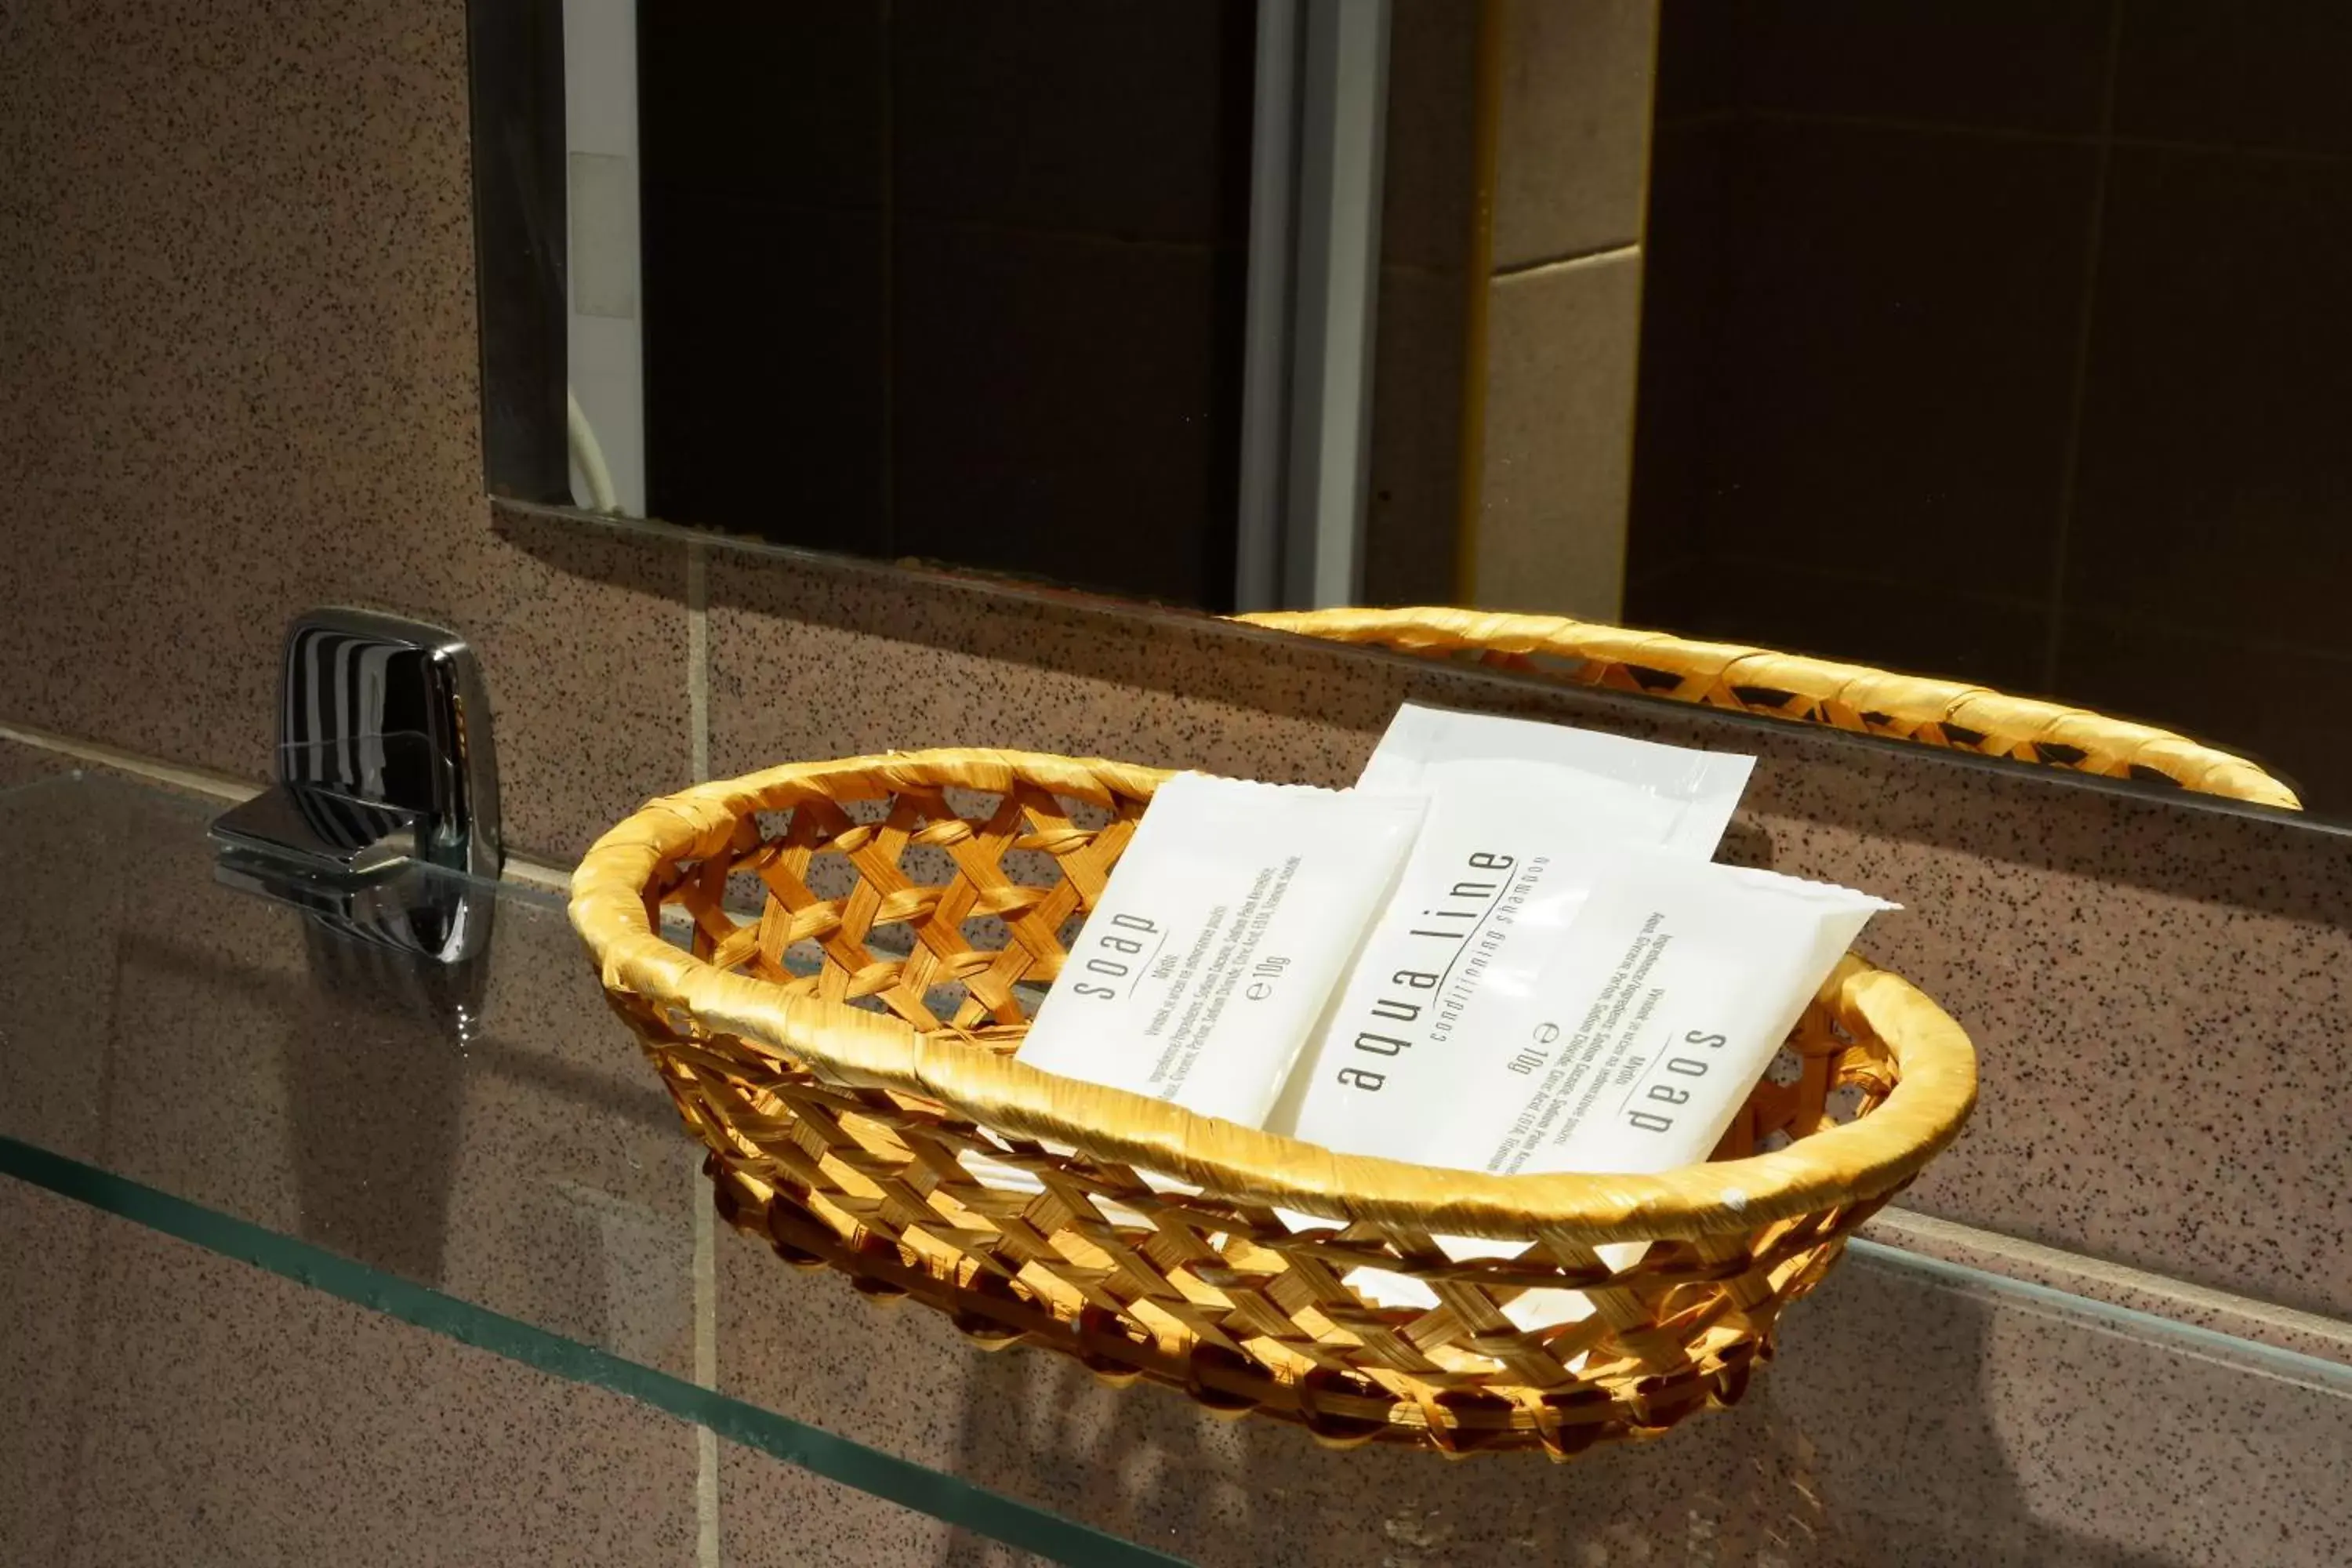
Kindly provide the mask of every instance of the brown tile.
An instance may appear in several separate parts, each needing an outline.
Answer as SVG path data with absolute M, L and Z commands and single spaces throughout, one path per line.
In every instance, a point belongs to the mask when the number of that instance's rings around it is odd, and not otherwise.
M 1484 464 L 1471 602 L 1485 607 L 1569 614 L 1602 621 L 1615 620 L 1622 607 L 1642 275 L 1639 252 L 1624 252 L 1498 279 L 1489 287 Z
M 2342 65 L 2352 47 L 2352 20 L 2334 7 L 2205 5 L 2191 0 L 2129 0 L 2122 27 L 2115 124 L 2119 134 L 2210 145 L 2269 147 L 2316 153 L 2352 153 L 2352 108 L 2340 89 Z
M 14 676 L 0 715 L 159 756 L 260 778 L 267 771 L 279 640 L 291 616 L 320 603 L 358 603 L 447 623 L 482 647 L 499 722 L 509 836 L 519 847 L 561 856 L 584 844 L 615 795 L 683 770 L 684 739 L 682 668 L 646 649 L 684 647 L 676 547 L 574 546 L 577 563 L 503 543 L 482 500 L 463 16 L 444 6 L 328 6 L 268 25 L 238 6 L 172 20 L 48 10 L 19 17 L 0 68 L 0 132 L 19 171 L 0 246 L 17 308 L 0 315 L 0 471 L 10 476 L 13 561 L 0 600 L 0 656 Z M 602 752 L 594 781 L 572 773 Z
M 0 1178 L 0 1226 L 17 1262 L 0 1276 L 0 1390 L 5 1390 L 11 1418 L 0 1425 L 0 1473 L 11 1479 L 0 1490 L 0 1561 L 19 1563 L 62 1562 L 76 1526 L 72 1507 L 85 1427 L 79 1342 L 100 1218 L 97 1212 L 12 1179 Z
M 1640 238 L 1651 115 L 1651 85 L 1656 16 L 1655 0 L 1587 0 L 1577 5 L 1519 5 L 1506 7 L 1492 226 L 1492 260 L 1496 268 L 1520 268 L 1633 244 Z
M 893 201 L 902 214 L 1129 238 L 1238 243 L 1246 237 L 1254 9 L 1241 1 L 1105 7 L 1063 0 L 1010 7 L 975 7 L 941 0 L 898 0 L 890 16 Z
M 110 1217 L 96 1216 L 78 1314 L 35 1324 L 34 1345 L 72 1371 L 71 1399 L 27 1436 L 58 1485 L 60 1506 L 26 1522 L 49 1533 L 12 1561 L 121 1564 L 314 1561 L 322 1541 L 352 1562 L 689 1563 L 694 1550 L 694 1446 L 690 1428 L 604 1390 L 564 1382 Z M 37 1193 L 28 1200 L 50 1231 L 78 1223 L 65 1200 Z M 37 1269 L 0 1274 L 0 1299 L 13 1318 Z
M 1720 244 L 1733 278 L 1727 293 L 1710 531 L 1719 547 L 1818 567 L 1869 569 L 1894 579 L 2034 592 L 2047 580 L 2061 491 L 2095 155 L 2087 147 L 1850 127 L 1760 123 L 1743 130 L 1734 174 L 1738 215 Z M 1675 311 L 1680 302 L 1659 297 L 1654 310 Z
M 0 738 L 0 792 L 16 789 L 73 771 L 78 764 L 74 759 L 62 753 Z
M 2080 489 L 2067 551 L 2066 605 L 2352 654 L 2337 587 L 2352 571 L 2352 536 L 2340 522 L 2352 465 L 2339 435 L 2352 402 L 2352 324 L 2340 308 L 2340 279 L 2352 262 L 2352 164 L 2124 147 L 2114 154 L 2084 418 Z
M 645 253 L 648 510 L 666 521 L 758 535 L 775 542 L 887 556 L 893 550 L 886 505 L 887 404 L 886 218 L 879 214 L 769 205 L 734 198 L 648 194 Z M 778 460 L 779 440 L 790 442 L 791 461 Z
M 1727 113 L 1737 107 L 1740 39 L 1737 14 L 1704 0 L 1660 0 L 1654 67 L 1654 124 L 1656 132 Z
M 120 928 L 144 879 L 141 871 L 124 864 L 124 814 L 110 805 L 94 780 L 61 778 L 0 795 L 0 886 L 43 891 L 0 903 L 0 1054 L 5 1059 L 9 1090 L 0 1097 L 0 1132 L 73 1158 L 95 1159 L 105 1143 L 111 1086 L 103 1072 L 91 1070 L 115 1019 L 111 932 Z M 192 827 L 205 816 L 191 814 Z
M 1381 247 L 1383 264 L 1459 273 L 1465 266 L 1472 237 L 1475 152 L 1476 11 L 1454 0 L 1396 0 L 1391 10 L 1391 37 L 1381 217 Z
M 2256 1355 L 2217 1356 L 2089 1314 L 1950 1282 L 1897 1260 L 1851 1258 L 1785 1320 L 1780 1352 L 1736 1409 L 1696 1416 L 1662 1444 L 1598 1450 L 1564 1468 L 1517 1459 L 1451 1466 L 1424 1454 L 1370 1449 L 1338 1454 L 1273 1421 L 1220 1419 L 1160 1389 L 1107 1389 L 1071 1360 L 1036 1350 L 979 1352 L 927 1308 L 878 1309 L 831 1275 L 793 1273 L 740 1237 L 721 1237 L 719 1334 L 724 1386 L 936 1467 L 1202 1564 L 1433 1562 L 1645 1560 L 1664 1541 L 1702 1563 L 2329 1563 L 2352 1537 L 2352 1516 L 2327 1479 L 2352 1436 L 2352 1401 L 2342 1389 L 2258 1374 Z M 814 1505 L 820 1519 L 856 1517 L 853 1500 L 824 1496 L 806 1482 L 754 1493 L 743 1461 L 729 1466 L 729 1541 L 741 1517 L 763 1551 L 792 1542 L 791 1507 Z M 936 1532 L 909 1525 L 881 1538 L 894 1542 Z
M 1231 516 L 1237 479 L 1241 254 L 907 221 L 899 225 L 893 396 L 896 546 L 901 552 L 1187 604 L 1229 604 L 1233 572 Z
M 1728 641 L 1983 685 L 2018 695 L 2038 695 L 2042 685 L 2049 613 L 2037 604 L 1917 584 L 1834 575 L 1735 557 L 1717 557 L 1653 580 L 1629 597 L 1628 621 L 1704 639 Z
M 611 825 L 653 795 L 667 793 L 690 778 L 684 545 L 560 518 L 499 512 L 491 531 L 467 531 L 457 542 L 476 558 L 478 577 L 448 583 L 449 621 L 476 641 L 490 685 L 509 851 L 567 866 Z
M 719 777 L 789 760 L 974 742 L 1131 760 L 1316 783 L 1354 774 L 1403 682 L 1360 689 L 1335 678 L 1327 651 L 1312 644 L 1294 653 L 1269 635 L 1251 659 L 1218 658 L 1175 618 L 1156 622 L 1100 602 L 1053 600 L 822 563 L 719 553 L 710 562 L 710 760 Z
M 2113 11 L 2123 0 L 1994 0 L 1976 4 L 1884 5 L 1860 0 L 1764 0 L 1739 7 L 1697 7 L 1691 25 L 1707 21 L 1728 33 L 1738 59 L 1739 96 L 1745 108 L 1786 113 L 1872 118 L 1985 129 L 2089 134 L 2099 123 Z
M 2070 613 L 2064 623 L 2057 684 L 2068 700 L 2176 730 L 2253 759 L 2296 788 L 2308 809 L 2338 819 L 2352 815 L 2352 737 L 2329 719 L 2330 697 L 2352 680 L 2352 657 L 2284 647 L 2252 639 L 2169 628 L 2145 618 Z
M 1731 279 L 1728 203 L 1737 125 L 1717 121 L 1659 126 L 1653 146 L 1647 234 L 1642 250 L 1643 275 L 1633 478 L 1626 546 L 1629 596 L 1643 580 L 1687 565 L 1705 549 L 1704 526 L 1713 498 L 1717 444 L 1716 424 L 1723 410 L 1725 298 Z
M 1774 866 L 1801 874 L 1826 874 L 1901 901 L 1904 912 L 1874 921 L 1859 950 L 1913 981 L 1960 1021 L 1979 1047 L 1980 1101 L 1961 1142 L 1928 1170 L 1904 1201 L 1923 1212 L 2301 1310 L 2342 1315 L 2352 1301 L 2352 1272 L 2336 1254 L 2333 1184 L 2347 1177 L 2333 1110 L 2318 1111 L 2299 1086 L 2330 1077 L 2335 1017 L 2346 1005 L 2333 965 L 2352 951 L 2352 869 L 2342 836 L 2218 814 L 2193 820 L 2179 807 L 2099 794 L 2039 798 L 2029 779 L 1988 781 L 2008 810 L 1981 814 L 1859 773 L 1835 788 L 1841 801 L 1877 795 L 1868 838 L 1821 818 L 1773 826 Z
M 1381 272 L 1376 344 L 1369 500 L 1365 523 L 1364 601 L 1374 605 L 1454 603 L 1460 479 L 1465 284 L 1460 279 L 1390 268 Z

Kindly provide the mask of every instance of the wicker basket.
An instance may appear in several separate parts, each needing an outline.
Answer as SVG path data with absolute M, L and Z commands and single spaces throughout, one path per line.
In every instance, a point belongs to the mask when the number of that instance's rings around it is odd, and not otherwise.
M 1736 1401 L 1769 1344 L 1780 1310 L 1819 1280 L 1851 1232 L 1955 1136 L 1975 1097 L 1975 1058 L 1960 1028 L 1906 982 L 1848 958 L 1790 1039 L 1778 1072 L 1754 1093 L 1714 1163 L 1653 1176 L 1486 1176 L 1345 1155 L 1040 1071 L 1013 1059 L 1039 982 L 1049 982 L 1163 773 L 1118 763 L 973 749 L 793 765 L 656 800 L 604 837 L 575 872 L 572 912 L 615 1008 L 639 1037 L 709 1158 L 720 1213 L 797 1264 L 835 1268 L 869 1296 L 909 1296 L 942 1310 L 983 1346 L 1029 1342 L 1070 1352 L 1110 1382 L 1150 1378 L 1222 1412 L 1261 1411 L 1302 1424 L 1328 1443 L 1423 1443 L 1449 1454 L 1523 1447 L 1566 1458 L 1601 1440 L 1655 1435 L 1698 1408 Z M 1540 1286 L 1587 1290 L 1598 1310 L 1581 1321 L 1521 1332 L 1501 1308 Z M 1443 1304 L 1429 1311 L 1375 1306 L 1344 1281 L 1366 1265 L 1421 1279 Z M 1526 1244 L 1507 1260 L 1451 1263 L 1433 1235 L 1476 1236 Z M 965 1162 L 982 1154 L 1035 1174 L 1043 1194 L 991 1187 Z M 664 904 L 691 915 L 693 955 L 657 934 Z M 1612 1273 L 1595 1244 L 1654 1239 L 1639 1261 Z M 1143 1172 L 1190 1183 L 1200 1194 L 1159 1190 Z M 1296 1229 L 1276 1210 L 1322 1216 Z
M 2134 778 L 2272 806 L 2301 809 L 2295 792 L 2250 762 L 2165 731 L 2046 701 L 2009 696 L 1985 688 L 1728 644 L 1688 641 L 1670 635 L 1550 616 L 1435 607 L 1257 613 L 1238 620 L 1317 637 L 1435 657 L 1469 656 L 1488 666 L 1555 674 L 1566 680 L 2118 778 Z

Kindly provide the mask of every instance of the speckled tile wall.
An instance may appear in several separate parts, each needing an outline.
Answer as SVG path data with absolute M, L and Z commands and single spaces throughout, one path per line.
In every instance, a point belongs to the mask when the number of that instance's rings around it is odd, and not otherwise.
M 463 5 L 457 0 L 337 1 L 282 14 L 243 5 L 81 7 L 33 0 L 13 7 L 0 62 L 0 526 L 10 557 L 0 584 L 0 718 L 259 778 L 267 772 L 280 637 L 290 616 L 320 603 L 359 603 L 453 626 L 479 647 L 491 681 L 510 842 L 555 858 L 688 767 L 683 549 L 519 520 L 495 531 L 482 497 Z
M 9 1418 L 0 1424 L 0 1563 L 23 1563 L 62 1560 L 57 1547 L 69 1539 L 71 1501 L 85 1423 L 76 1387 L 78 1368 L 71 1326 L 82 1317 L 90 1260 L 101 1221 L 97 1212 L 10 1181 L 0 1180 L 0 1227 L 15 1258 L 41 1259 L 38 1268 L 10 1267 L 0 1278 L 0 1389 L 5 1389 Z

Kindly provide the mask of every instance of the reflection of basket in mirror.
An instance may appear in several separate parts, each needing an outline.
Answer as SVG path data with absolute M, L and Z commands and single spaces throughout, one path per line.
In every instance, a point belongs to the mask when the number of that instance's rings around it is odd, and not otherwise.
M 1433 606 L 1255 613 L 1238 620 L 1315 637 L 1553 677 L 1570 682 L 1771 717 L 2107 777 L 2132 779 L 2287 809 L 2301 809 L 2294 791 L 2252 762 L 2161 729 L 2053 702 L 2009 695 L 1979 686 L 1761 649 L 1553 616 Z
M 1448 1453 L 1523 1447 L 1566 1458 L 1601 1440 L 1654 1436 L 1695 1411 L 1738 1399 L 1785 1304 L 1814 1286 L 1854 1229 L 1956 1136 L 1975 1096 L 1974 1054 L 1958 1026 L 1900 978 L 1846 959 L 1708 1163 L 1649 1176 L 1486 1176 L 1344 1155 L 1040 1071 L 1012 1058 L 1034 1003 L 1164 773 L 1123 764 L 974 749 L 787 766 L 656 801 L 602 838 L 575 874 L 572 918 L 597 958 L 610 999 L 643 1043 L 709 1158 L 720 1211 L 795 1263 L 836 1268 L 867 1295 L 920 1300 L 990 1348 L 1024 1342 L 1066 1351 L 1113 1383 L 1150 1378 L 1223 1412 L 1259 1411 L 1303 1424 L 1326 1442 L 1418 1442 Z M 1579 1321 L 1522 1329 L 1506 1309 L 1540 1288 L 1584 1290 L 1596 1310 Z M 1436 1308 L 1382 1307 L 1347 1282 L 1368 1267 L 1422 1281 Z M 1471 1235 L 1521 1244 L 1509 1258 L 1454 1262 L 1432 1237 Z M 1043 1192 L 1004 1191 L 973 1173 L 982 1157 L 1033 1174 Z M 692 955 L 658 934 L 664 905 L 692 917 Z M 1641 1258 L 1612 1272 L 1596 1246 L 1650 1240 Z

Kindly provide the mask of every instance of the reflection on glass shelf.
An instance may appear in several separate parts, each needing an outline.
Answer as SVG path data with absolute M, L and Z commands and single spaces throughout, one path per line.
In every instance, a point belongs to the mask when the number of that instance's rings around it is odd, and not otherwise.
M 21 891 L 0 910 L 0 1170 L 564 1376 L 615 1387 L 844 1484 L 814 1495 L 747 1450 L 720 1464 L 722 1539 L 751 1548 L 780 1519 L 794 1532 L 850 1528 L 852 1492 L 869 1493 L 1064 1561 L 1329 1563 L 2314 1563 L 2352 1562 L 2352 1506 L 2338 1480 L 2352 1454 L 2352 1369 L 1864 1242 L 1786 1321 L 1780 1352 L 1738 1408 L 1696 1418 L 1666 1439 L 1556 1467 L 1519 1457 L 1451 1465 L 1417 1452 L 1332 1452 L 1276 1422 L 1218 1420 L 1155 1388 L 1110 1389 L 1059 1356 L 980 1352 L 934 1313 L 877 1309 L 832 1275 L 791 1270 L 748 1237 L 716 1237 L 716 1394 L 695 1387 L 697 1157 L 650 1071 L 608 1011 L 554 898 L 502 887 L 478 1020 L 458 1027 L 438 996 L 349 956 L 298 914 L 214 883 L 203 803 L 112 782 L 63 777 L 0 795 L 0 884 Z M 992 1562 L 973 1540 L 943 1536 L 908 1562 Z
M 415 962 L 215 881 L 205 803 L 88 778 L 0 797 L 0 883 L 44 892 L 0 910 L 0 961 L 12 972 L 0 1015 L 8 1091 L 0 1098 L 0 1132 L 665 1370 L 692 1368 L 691 1237 L 697 1161 L 677 1137 L 667 1100 L 630 1051 L 615 1048 L 608 1016 L 554 900 L 503 891 L 488 974 L 446 995 L 447 967 Z

